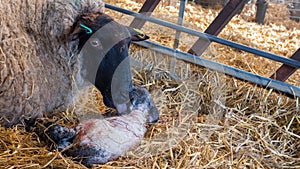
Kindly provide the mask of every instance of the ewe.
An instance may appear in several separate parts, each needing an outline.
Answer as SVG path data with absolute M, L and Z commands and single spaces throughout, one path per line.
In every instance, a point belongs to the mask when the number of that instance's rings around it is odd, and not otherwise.
M 37 117 L 42 116 L 42 113 L 50 113 L 57 109 L 64 109 L 70 106 L 73 97 L 77 87 L 84 86 L 86 79 L 93 83 L 101 92 L 103 96 L 105 104 L 110 107 L 115 108 L 121 113 L 126 111 L 129 100 L 129 91 L 132 90 L 132 84 L 128 54 L 128 48 L 131 40 L 143 40 L 149 37 L 139 34 L 132 29 L 119 24 L 110 17 L 102 13 L 104 9 L 104 3 L 100 0 L 26 0 L 22 1 L 16 0 L 8 1 L 0 0 L 0 9 L 1 13 L 0 18 L 0 124 L 7 127 L 26 122 L 32 122 Z

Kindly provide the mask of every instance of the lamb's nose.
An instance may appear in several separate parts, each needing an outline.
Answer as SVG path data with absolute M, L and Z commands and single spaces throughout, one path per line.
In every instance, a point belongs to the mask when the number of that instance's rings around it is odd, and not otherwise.
M 153 107 L 152 105 L 149 111 L 149 118 L 148 122 L 151 124 L 157 122 L 159 119 L 159 112 L 156 106 L 153 105 Z
M 150 124 L 156 123 L 159 119 L 158 117 L 157 119 L 151 120 L 150 118 L 149 123 Z

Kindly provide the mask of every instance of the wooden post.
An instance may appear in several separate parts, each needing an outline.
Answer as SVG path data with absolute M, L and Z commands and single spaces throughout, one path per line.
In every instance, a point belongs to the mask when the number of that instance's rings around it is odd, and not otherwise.
M 270 78 L 274 79 L 276 80 L 285 81 L 299 68 L 295 68 L 295 67 L 283 64 Z M 300 47 L 291 57 L 291 58 L 296 60 L 299 61 L 300 61 Z
M 143 13 L 145 15 L 150 16 L 151 14 L 157 6 L 159 4 L 160 0 L 146 0 L 146 1 L 143 5 L 139 12 L 139 13 Z M 141 29 L 145 23 L 146 21 L 141 19 L 135 18 L 130 25 L 130 27 L 137 28 L 137 29 Z
M 217 36 L 223 29 L 225 27 L 235 14 L 239 13 L 243 8 L 246 3 L 249 0 L 230 0 L 211 24 L 209 26 L 205 31 L 205 33 L 206 33 Z M 191 48 L 188 52 L 189 53 L 200 56 L 206 49 L 210 44 L 210 41 L 207 39 L 199 38 L 196 42 Z

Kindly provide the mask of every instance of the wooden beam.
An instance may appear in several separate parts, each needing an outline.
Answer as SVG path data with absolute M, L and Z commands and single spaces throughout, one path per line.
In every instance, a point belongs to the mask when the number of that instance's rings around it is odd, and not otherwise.
M 205 31 L 205 33 L 206 33 L 217 36 L 223 29 L 233 17 L 235 15 L 241 11 L 248 0 L 230 0 L 225 6 L 219 14 L 209 26 Z M 210 41 L 207 39 L 199 38 L 196 42 L 191 48 L 188 52 L 189 53 L 200 56 L 206 49 L 210 44 Z
M 283 82 L 287 80 L 298 68 L 295 68 L 295 67 L 283 64 L 270 78 L 281 81 L 283 81 Z M 291 57 L 291 59 L 296 59 L 294 60 L 300 61 L 300 47 Z
M 139 13 L 143 13 L 145 15 L 150 16 L 151 14 L 157 6 L 159 4 L 160 0 L 146 0 L 146 1 L 143 5 L 139 12 Z M 141 29 L 145 23 L 146 21 L 141 19 L 135 18 L 130 25 L 130 27 L 137 28 L 137 29 Z

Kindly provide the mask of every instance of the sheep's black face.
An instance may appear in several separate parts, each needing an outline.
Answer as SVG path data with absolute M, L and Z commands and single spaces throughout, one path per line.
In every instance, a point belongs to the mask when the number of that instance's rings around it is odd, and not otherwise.
M 120 113 L 125 112 L 128 108 L 127 106 L 129 102 L 129 93 L 132 89 L 132 83 L 130 67 L 130 61 L 128 52 L 130 43 L 132 41 L 144 40 L 150 37 L 135 31 L 131 28 L 119 24 L 110 17 L 100 13 L 86 13 L 78 18 L 78 20 L 74 27 L 72 35 L 72 39 L 79 39 L 79 49 L 82 55 L 83 65 L 82 74 L 99 89 L 102 94 L 105 105 L 113 108 L 117 108 Z

